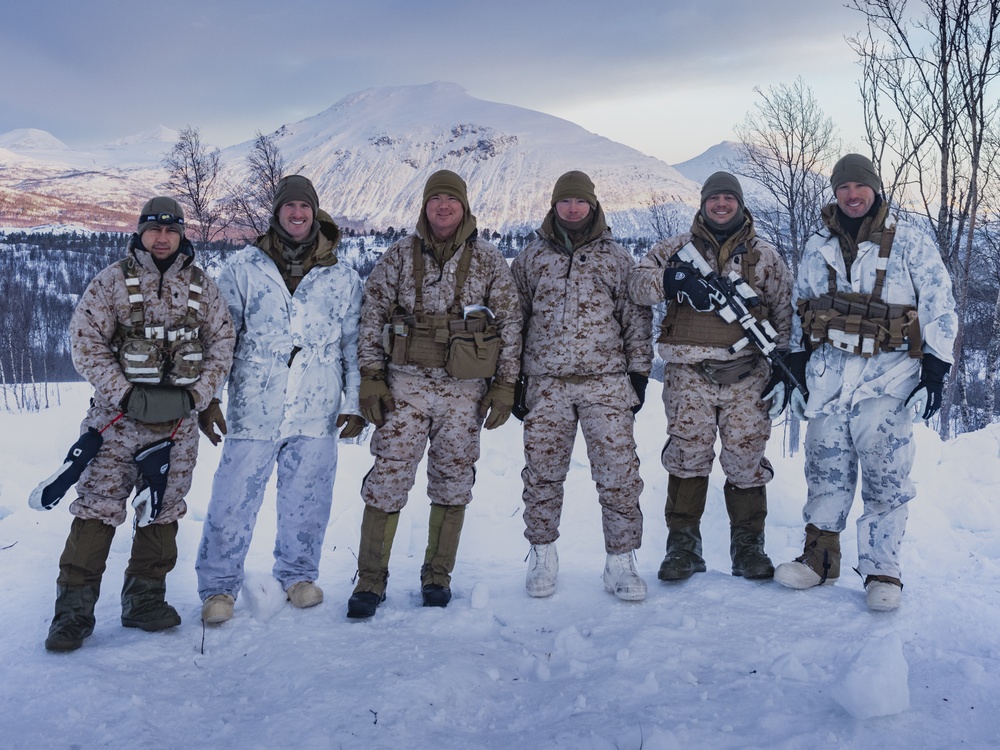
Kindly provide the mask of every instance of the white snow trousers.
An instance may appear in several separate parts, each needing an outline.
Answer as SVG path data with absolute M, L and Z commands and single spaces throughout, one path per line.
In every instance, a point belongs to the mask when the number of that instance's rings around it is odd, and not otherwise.
M 270 476 L 277 463 L 277 532 L 275 541 L 273 574 L 285 590 L 297 582 L 317 580 L 322 547 L 331 510 L 338 455 L 336 438 L 293 437 L 275 442 L 226 438 L 220 463 L 214 477 L 212 492 L 196 562 L 199 590 L 202 601 L 215 594 L 228 594 L 236 598 L 243 584 L 245 559 L 249 549 L 257 517 Z
M 858 570 L 862 576 L 881 575 L 900 578 L 899 554 L 908 514 L 907 502 L 915 496 L 915 488 L 909 477 L 914 458 L 912 435 L 912 410 L 904 407 L 904 402 L 896 397 L 885 396 L 860 401 L 848 412 L 809 419 L 805 441 L 805 474 L 808 486 L 808 499 L 803 511 L 803 520 L 825 531 L 840 532 L 844 530 L 856 490 L 859 465 L 862 479 L 861 492 L 864 510 L 857 522 Z

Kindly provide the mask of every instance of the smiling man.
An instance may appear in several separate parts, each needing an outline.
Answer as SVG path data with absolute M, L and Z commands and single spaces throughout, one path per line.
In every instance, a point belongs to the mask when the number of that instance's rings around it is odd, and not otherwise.
M 227 435 L 215 479 L 196 564 L 204 622 L 215 625 L 230 619 L 244 580 L 244 564 L 267 483 L 277 465 L 277 527 L 273 572 L 293 606 L 304 609 L 321 603 L 324 593 L 316 584 L 323 542 L 331 510 L 338 452 L 337 438 L 355 438 L 365 426 L 358 405 L 357 335 L 362 293 L 358 273 L 337 260 L 336 249 L 342 233 L 332 219 L 320 209 L 313 183 L 299 174 L 282 178 L 275 192 L 269 231 L 237 254 L 220 274 L 219 283 L 233 318 L 237 339 L 234 365 L 228 384 L 228 425 L 217 400 L 200 415 L 202 429 L 215 445 L 221 440 L 215 428 Z
M 689 244 L 717 274 L 742 278 L 761 304 L 750 307 L 756 318 L 769 321 L 777 333 L 778 349 L 787 349 L 791 322 L 791 274 L 775 249 L 756 235 L 751 214 L 745 209 L 741 185 L 733 175 L 719 171 L 704 181 L 701 207 L 689 231 L 656 244 L 629 277 L 629 293 L 637 304 L 653 304 L 666 300 L 667 306 L 658 341 L 660 354 L 665 362 L 663 398 L 668 422 L 668 439 L 660 458 L 669 475 L 665 514 L 668 528 L 667 551 L 657 576 L 664 581 L 679 581 L 706 570 L 699 524 L 705 508 L 717 434 L 721 439 L 720 464 L 725 473 L 724 497 L 731 523 L 732 574 L 750 579 L 770 579 L 774 569 L 764 550 L 764 527 L 767 510 L 765 487 L 774 473 L 764 454 L 772 423 L 788 400 L 774 390 L 782 380 L 770 371 L 768 361 L 751 345 L 732 351 L 745 334 L 737 321 L 728 322 L 718 315 L 704 282 L 692 266 L 678 262 L 675 254 Z
M 348 618 L 370 618 L 385 598 L 389 558 L 400 511 L 405 506 L 419 464 L 427 447 L 427 494 L 430 501 L 428 543 L 421 572 L 421 593 L 424 606 L 446 607 L 451 598 L 451 580 L 466 508 L 471 501 L 482 428 L 499 428 L 511 414 L 521 348 L 521 311 L 507 262 L 492 244 L 477 238 L 476 218 L 470 210 L 465 181 L 453 171 L 439 170 L 426 181 L 415 235 L 400 239 L 382 255 L 365 284 L 358 350 L 361 369 L 360 401 L 363 415 L 377 426 L 370 446 L 376 462 L 363 481 L 361 493 L 365 504 L 358 557 L 358 583 L 348 603 Z
M 876 611 L 894 610 L 901 602 L 900 550 L 910 502 L 916 490 L 909 476 L 913 461 L 912 422 L 931 419 L 941 405 L 944 380 L 952 364 L 957 324 L 951 281 L 935 243 L 914 225 L 894 219 L 883 196 L 881 180 L 870 158 L 850 153 L 837 162 L 830 177 L 836 201 L 822 208 L 823 228 L 808 239 L 794 288 L 799 313 L 793 323 L 791 366 L 809 392 L 806 400 L 797 391 L 792 394 L 791 409 L 798 418 L 808 421 L 804 450 L 808 497 L 802 515 L 806 524 L 804 552 L 794 561 L 778 565 L 774 579 L 796 590 L 835 582 L 840 576 L 840 538 L 854 499 L 860 470 L 864 511 L 857 522 L 858 572 L 864 580 L 867 607 Z

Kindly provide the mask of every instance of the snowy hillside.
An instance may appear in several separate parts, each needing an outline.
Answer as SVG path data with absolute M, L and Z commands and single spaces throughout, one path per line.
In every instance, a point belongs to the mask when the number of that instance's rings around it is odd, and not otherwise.
M 700 187 L 663 162 L 588 131 L 565 120 L 518 107 L 475 99 L 454 83 L 435 83 L 426 85 L 369 89 L 346 97 L 316 116 L 283 126 L 273 135 L 290 169 L 308 175 L 317 185 L 323 207 L 335 216 L 380 229 L 414 226 L 424 181 L 436 169 L 449 168 L 463 175 L 469 184 L 470 199 L 481 226 L 502 231 L 536 228 L 544 216 L 556 177 L 571 169 L 582 169 L 592 176 L 614 231 L 620 236 L 634 236 L 648 230 L 650 202 L 673 202 L 697 207 Z M 165 127 L 88 150 L 71 150 L 43 131 L 16 131 L 0 136 L 0 194 L 9 190 L 34 224 L 55 224 L 56 218 L 45 214 L 74 206 L 83 214 L 97 207 L 128 215 L 166 180 L 160 161 L 176 140 L 177 132 Z M 221 157 L 229 175 L 238 180 L 250 142 L 223 149 Z M 106 229 L 111 216 L 92 220 L 95 229 Z
M 195 583 L 194 556 L 220 451 L 205 441 L 179 537 L 180 562 L 168 579 L 168 596 L 185 621 L 175 630 L 151 635 L 119 626 L 118 592 L 129 548 L 129 528 L 118 529 L 97 611 L 97 630 L 79 652 L 48 654 L 42 644 L 51 615 L 58 558 L 70 523 L 65 501 L 45 514 L 27 508 L 29 490 L 59 464 L 85 410 L 88 389 L 76 384 L 62 387 L 62 404 L 39 414 L 0 414 L 0 570 L 2 746 L 13 750 L 47 748 L 237 748 L 241 750 L 359 748 L 643 750 L 851 748 L 996 748 L 1000 727 L 995 704 L 1000 690 L 1000 425 L 942 444 L 927 427 L 918 427 L 917 487 L 902 555 L 905 587 L 902 608 L 892 613 L 867 612 L 856 565 L 854 513 L 844 535 L 844 576 L 836 586 L 802 592 L 731 577 L 721 474 L 714 473 L 703 531 L 709 571 L 676 586 L 655 581 L 666 534 L 662 512 L 666 476 L 658 461 L 665 423 L 654 385 L 636 427 L 644 481 L 645 534 L 637 566 L 651 587 L 645 602 L 623 603 L 603 591 L 600 512 L 581 439 L 577 439 L 559 545 L 561 568 L 556 595 L 534 600 L 524 593 L 526 545 L 520 513 L 521 428 L 515 420 L 486 435 L 454 580 L 455 598 L 446 610 L 419 607 L 419 571 L 426 537 L 427 505 L 423 469 L 402 517 L 391 564 L 388 599 L 371 621 L 351 622 L 345 618 L 361 518 L 360 481 L 372 463 L 366 445 L 342 444 L 334 507 L 319 578 L 327 600 L 313 610 L 295 610 L 285 603 L 270 574 L 274 527 L 273 486 L 268 495 L 248 562 L 249 580 L 230 623 L 203 632 Z M 777 425 L 769 454 L 777 475 L 769 486 L 768 551 L 776 563 L 797 556 L 802 536 L 800 512 L 805 490 L 801 458 L 780 455 Z

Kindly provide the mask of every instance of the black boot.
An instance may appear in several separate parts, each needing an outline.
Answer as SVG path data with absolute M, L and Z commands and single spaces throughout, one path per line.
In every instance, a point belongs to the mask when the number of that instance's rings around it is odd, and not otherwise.
M 446 607 L 452 598 L 452 593 L 450 588 L 451 574 L 455 566 L 460 536 L 464 522 L 465 506 L 446 506 L 432 503 L 430 513 L 428 535 L 428 546 L 425 553 L 425 560 L 421 570 L 421 591 L 424 606 Z
M 165 577 L 175 566 L 177 558 L 176 536 L 178 525 L 176 521 L 166 524 L 153 524 L 136 529 L 129 563 L 126 569 L 121 599 L 122 603 L 122 626 L 138 628 L 148 632 L 154 632 L 181 625 L 181 619 L 176 610 L 165 601 Z
M 94 584 L 85 586 L 57 586 L 57 596 L 55 604 L 55 614 L 49 629 L 48 636 L 45 641 L 45 648 L 50 651 L 72 651 L 81 647 L 84 640 L 92 634 L 95 626 L 94 610 L 99 594 L 99 585 Z
M 165 580 L 145 579 L 126 575 L 121 597 L 122 605 L 121 623 L 125 627 L 138 628 L 148 632 L 154 632 L 181 625 L 181 618 L 175 609 L 165 601 Z
M 666 554 L 658 572 L 658 579 L 664 581 L 680 581 L 691 577 L 695 572 L 706 572 L 706 565 L 702 555 L 702 542 L 700 532 L 700 521 L 705 507 L 709 482 L 708 477 L 681 478 L 670 474 L 668 481 L 668 491 L 665 513 L 668 530 Z
M 749 579 L 760 580 L 773 578 L 774 566 L 764 550 L 764 525 L 767 512 L 766 492 L 763 486 L 741 489 L 727 481 L 724 486 L 724 492 L 731 525 L 731 546 L 732 574 Z
M 388 575 L 388 563 L 390 558 L 392 545 L 399 519 L 399 512 L 388 513 L 366 504 L 363 516 L 358 557 L 358 583 L 348 602 L 347 617 L 351 619 L 367 619 L 374 615 L 379 605 L 384 601 Z
M 95 626 L 94 608 L 99 597 L 101 581 L 115 531 L 113 527 L 95 519 L 74 518 L 59 565 L 55 611 L 45 643 L 46 650 L 55 651 L 71 651 L 80 648 L 84 640 L 92 634 Z

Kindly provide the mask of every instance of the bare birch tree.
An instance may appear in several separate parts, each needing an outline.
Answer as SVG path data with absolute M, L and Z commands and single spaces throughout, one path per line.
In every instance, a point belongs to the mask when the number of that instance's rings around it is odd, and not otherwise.
M 1000 0 L 920 0 L 912 13 L 907 0 L 852 0 L 849 6 L 863 14 L 867 29 L 849 41 L 859 56 L 862 72 L 860 87 L 868 138 L 876 164 L 887 181 L 887 194 L 898 207 L 925 221 L 952 276 L 960 323 L 954 354 L 956 363 L 944 395 L 939 427 L 943 437 L 967 429 L 972 420 L 966 380 L 979 378 L 979 368 L 966 366 L 965 335 L 969 320 L 969 280 L 976 239 L 976 219 L 982 209 L 980 187 L 983 174 L 983 154 L 988 128 L 999 111 L 992 85 L 1000 74 L 997 41 Z M 952 410 L 955 405 L 961 409 L 957 417 Z
M 265 135 L 257 131 L 254 142 L 245 159 L 246 177 L 241 181 L 230 186 L 227 192 L 226 204 L 232 216 L 232 223 L 246 233 L 248 240 L 267 232 L 273 198 L 279 182 L 286 172 L 286 163 L 273 135 Z
M 734 173 L 754 180 L 764 188 L 769 199 L 763 201 L 751 201 L 749 206 L 759 233 L 779 250 L 794 274 L 797 270 L 807 239 L 820 225 L 820 211 L 829 196 L 828 180 L 824 173 L 840 155 L 840 142 L 834 123 L 820 108 L 811 88 L 799 77 L 791 84 L 780 84 L 762 91 L 758 86 L 754 90 L 761 98 L 735 130 L 740 140 L 737 161 L 729 165 Z
M 187 127 L 180 132 L 178 141 L 163 159 L 163 165 L 168 171 L 167 189 L 190 211 L 189 220 L 194 219 L 198 239 L 203 244 L 207 244 L 218 236 L 225 227 L 218 206 L 221 166 L 220 153 L 218 149 L 209 150 L 202 142 L 198 128 Z

